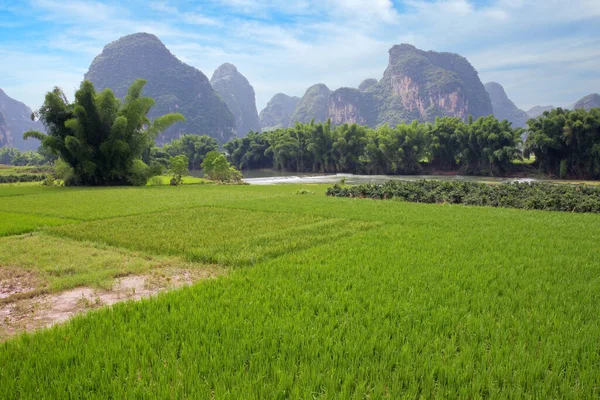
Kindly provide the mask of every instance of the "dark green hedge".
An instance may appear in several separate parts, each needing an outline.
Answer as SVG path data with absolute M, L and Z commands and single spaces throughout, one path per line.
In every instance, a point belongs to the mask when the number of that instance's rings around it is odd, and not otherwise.
M 45 175 L 35 174 L 19 174 L 15 175 L 0 175 L 0 183 L 7 183 L 28 182 L 32 182 L 43 181 L 46 177 Z
M 444 203 L 513 208 L 555 211 L 584 212 L 600 213 L 600 187 L 585 186 L 557 185 L 542 183 L 511 183 L 494 185 L 472 182 L 420 180 L 411 182 L 393 181 L 383 184 L 366 184 L 355 186 L 345 186 L 335 185 L 327 190 L 327 196 L 385 199 L 396 198 L 411 202 L 432 203 Z

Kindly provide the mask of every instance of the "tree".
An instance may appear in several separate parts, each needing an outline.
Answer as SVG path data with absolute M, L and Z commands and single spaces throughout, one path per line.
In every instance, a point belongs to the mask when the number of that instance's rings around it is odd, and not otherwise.
M 199 169 L 205 157 L 209 152 L 218 150 L 219 145 L 216 139 L 206 135 L 185 134 L 179 139 L 174 140 L 170 143 L 164 146 L 163 145 L 163 150 L 171 156 L 176 156 L 182 154 L 188 157 L 189 161 L 189 169 Z
M 229 163 L 224 155 L 216 151 L 211 151 L 206 156 L 202 164 L 202 168 L 206 177 L 212 180 L 224 182 L 235 181 L 240 181 L 242 177 L 238 170 Z
M 586 111 L 582 109 L 568 110 L 558 108 L 553 110 L 544 112 L 541 116 L 528 121 L 529 129 L 529 134 L 525 144 L 525 156 L 533 154 L 540 171 L 562 177 L 572 176 L 579 178 L 600 178 L 600 107 Z
M 37 114 L 47 130 L 48 134 L 30 130 L 23 135 L 25 139 L 32 137 L 41 140 L 42 146 L 58 156 L 72 168 L 72 177 L 64 184 L 73 185 L 144 185 L 149 177 L 159 172 L 160 168 L 148 165 L 142 161 L 141 156 L 146 151 L 157 135 L 176 122 L 185 120 L 184 116 L 177 113 L 167 114 L 150 121 L 147 115 L 156 102 L 151 98 L 141 96 L 146 80 L 138 79 L 132 83 L 125 99 L 122 103 L 109 88 L 97 94 L 92 83 L 84 80 L 76 93 L 74 103 L 69 103 L 64 94 L 58 87 L 47 93 L 44 104 Z
M 182 182 L 182 177 L 187 175 L 189 173 L 188 168 L 189 159 L 184 155 L 179 155 L 170 159 L 169 173 L 173 175 L 171 181 L 171 185 L 180 185 Z

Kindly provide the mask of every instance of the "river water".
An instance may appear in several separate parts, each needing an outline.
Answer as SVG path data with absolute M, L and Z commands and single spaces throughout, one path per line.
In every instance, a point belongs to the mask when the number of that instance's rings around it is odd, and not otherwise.
M 245 171 L 243 173 L 245 182 L 256 185 L 291 184 L 332 184 L 340 182 L 341 179 L 345 179 L 346 183 L 353 185 L 368 183 L 380 184 L 390 181 L 412 181 L 424 179 L 441 180 L 455 180 L 481 182 L 492 182 L 496 183 L 513 182 L 517 181 L 522 182 L 530 182 L 536 180 L 528 178 L 500 178 L 477 176 L 470 176 L 452 175 L 448 176 L 432 175 L 365 175 L 343 174 L 302 174 L 286 172 L 270 171 Z
M 414 181 L 423 179 L 436 180 L 451 180 L 477 182 L 492 183 L 527 182 L 540 182 L 570 184 L 580 184 L 599 185 L 598 181 L 565 181 L 549 179 L 497 177 L 477 176 L 449 175 L 365 175 L 343 174 L 325 174 L 288 172 L 269 170 L 253 170 L 251 171 L 242 171 L 244 181 L 250 184 L 257 185 L 292 184 L 333 184 L 338 183 L 343 178 L 347 184 L 355 185 L 366 183 L 371 183 L 378 184 L 390 181 Z M 192 170 L 189 175 L 199 177 L 203 177 L 202 171 Z

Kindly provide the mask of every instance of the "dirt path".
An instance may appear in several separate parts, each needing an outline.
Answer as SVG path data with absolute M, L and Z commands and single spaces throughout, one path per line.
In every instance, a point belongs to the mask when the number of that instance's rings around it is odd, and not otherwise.
M 116 279 L 112 290 L 105 290 L 82 287 L 62 292 L 38 296 L 0 305 L 0 342 L 25 331 L 32 331 L 65 322 L 75 315 L 83 313 L 95 308 L 112 305 L 118 302 L 129 300 L 136 300 L 154 295 L 160 292 L 174 289 L 216 276 L 215 271 L 203 270 L 184 270 L 166 271 L 162 270 L 160 274 L 142 275 L 132 275 Z M 14 280 L 10 285 L 0 286 L 0 296 L 5 297 L 9 295 L 21 292 L 28 289 Z

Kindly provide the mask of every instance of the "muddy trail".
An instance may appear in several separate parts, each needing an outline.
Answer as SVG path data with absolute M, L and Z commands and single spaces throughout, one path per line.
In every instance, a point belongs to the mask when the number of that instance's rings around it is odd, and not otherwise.
M 10 280 L 0 280 L 0 313 L 0 343 L 23 332 L 29 332 L 49 327 L 66 321 L 76 315 L 101 307 L 110 306 L 118 302 L 130 300 L 137 300 L 153 296 L 160 292 L 175 289 L 217 276 L 216 271 L 199 269 L 189 270 L 181 270 L 177 269 L 145 275 L 131 275 L 115 279 L 112 289 L 106 290 L 87 287 L 81 287 L 56 293 L 46 294 L 36 294 L 27 276 L 12 276 Z

